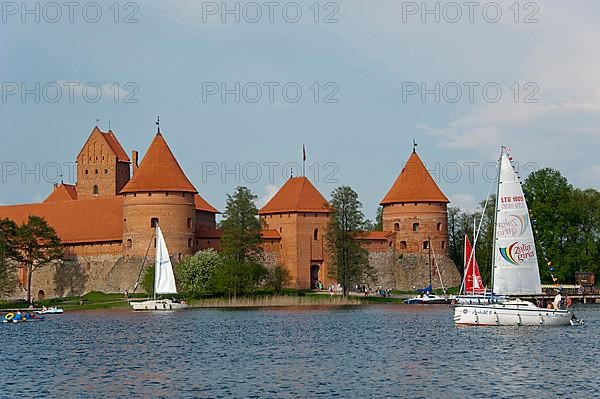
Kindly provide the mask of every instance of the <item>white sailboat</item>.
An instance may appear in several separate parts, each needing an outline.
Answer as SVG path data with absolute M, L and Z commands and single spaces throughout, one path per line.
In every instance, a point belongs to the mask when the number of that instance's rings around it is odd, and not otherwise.
M 527 205 L 520 181 L 512 165 L 511 159 L 506 148 L 502 147 L 499 166 L 494 233 L 494 249 L 492 277 L 493 295 L 531 295 L 542 294 L 535 242 Z M 566 325 L 580 323 L 571 311 L 560 309 L 556 305 L 552 309 L 536 307 L 533 303 L 516 299 L 500 303 L 484 304 L 461 304 L 454 307 L 454 320 L 457 325 L 493 326 L 524 325 Z
M 153 299 L 140 302 L 130 302 L 133 310 L 138 311 L 161 310 L 176 310 L 189 308 L 187 304 L 173 301 L 168 299 L 157 299 L 157 295 L 177 294 L 177 290 L 172 265 L 167 247 L 160 227 L 156 225 L 156 242 L 155 265 L 154 290 Z

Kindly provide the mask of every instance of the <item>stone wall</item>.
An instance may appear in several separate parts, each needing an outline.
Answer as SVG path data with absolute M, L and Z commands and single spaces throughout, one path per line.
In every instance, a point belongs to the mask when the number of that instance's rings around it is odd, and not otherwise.
M 110 255 L 99 255 L 91 257 L 81 256 L 59 263 L 46 266 L 34 271 L 32 279 L 32 294 L 35 300 L 39 299 L 41 290 L 46 298 L 70 296 L 78 296 L 93 291 L 100 291 L 108 293 L 122 293 L 126 290 L 132 291 L 140 270 L 142 258 L 132 258 L 126 259 L 122 256 Z M 10 299 L 25 299 L 27 295 L 26 286 L 16 288 L 14 295 Z M 137 292 L 142 292 L 141 286 Z
M 371 264 L 377 272 L 378 278 L 378 285 L 382 288 L 389 288 L 404 291 L 412 291 L 416 289 L 426 287 L 429 283 L 429 274 L 428 257 L 416 254 L 407 254 L 397 255 L 395 251 L 391 250 L 386 252 L 369 253 L 369 259 Z M 461 276 L 456 266 L 448 256 L 441 255 L 436 258 L 444 286 L 447 288 L 460 286 L 461 282 Z M 433 289 L 441 288 L 441 283 L 435 267 L 433 269 Z

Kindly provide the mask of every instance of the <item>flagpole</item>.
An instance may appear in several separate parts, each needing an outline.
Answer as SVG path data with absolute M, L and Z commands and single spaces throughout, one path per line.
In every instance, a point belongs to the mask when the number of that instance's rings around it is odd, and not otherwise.
M 305 171 L 306 161 L 306 152 L 305 145 L 303 145 L 303 177 L 306 177 Z

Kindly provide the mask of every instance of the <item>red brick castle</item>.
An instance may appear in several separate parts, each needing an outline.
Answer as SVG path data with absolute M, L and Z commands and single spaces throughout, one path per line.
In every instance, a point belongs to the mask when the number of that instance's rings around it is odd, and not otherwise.
M 104 132 L 95 127 L 77 157 L 77 185 L 57 184 L 51 194 L 41 203 L 0 207 L 0 218 L 8 218 L 22 224 L 31 214 L 43 217 L 55 228 L 65 247 L 65 263 L 40 269 L 33 277 L 33 292 L 36 297 L 70 295 L 91 291 L 120 292 L 133 287 L 143 258 L 152 246 L 153 226 L 159 222 L 172 257 L 177 261 L 200 250 L 210 248 L 219 249 L 221 234 L 216 225 L 217 210 L 203 199 L 183 171 L 159 130 L 138 167 L 138 151 L 133 151 L 130 159 L 112 131 Z M 383 287 L 409 289 L 429 282 L 428 256 L 430 242 L 446 287 L 460 284 L 460 274 L 447 255 L 447 201 L 414 150 L 402 172 L 382 202 L 384 231 L 363 233 L 361 240 L 378 272 L 380 283 Z M 305 176 L 289 179 L 259 213 L 266 227 L 262 235 L 267 264 L 282 264 L 290 271 L 293 287 L 312 289 L 319 280 L 326 285 L 334 283 L 328 276 L 328 256 L 324 239 L 329 219 L 329 207 L 326 199 Z M 22 269 L 19 274 L 21 287 L 25 285 L 26 275 Z

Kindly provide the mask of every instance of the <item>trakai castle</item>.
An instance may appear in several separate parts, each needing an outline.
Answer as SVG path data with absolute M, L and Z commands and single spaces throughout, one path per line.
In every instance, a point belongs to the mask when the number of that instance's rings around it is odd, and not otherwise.
M 56 184 L 53 191 L 42 203 L 0 207 L 0 219 L 8 218 L 22 224 L 31 215 L 42 216 L 56 230 L 65 247 L 65 262 L 41 268 L 33 275 L 32 292 L 35 298 L 81 294 L 90 291 L 119 292 L 132 289 L 137 279 L 142 260 L 153 243 L 153 226 L 159 222 L 174 262 L 205 248 L 219 249 L 221 233 L 217 228 L 216 217 L 219 211 L 205 201 L 184 173 L 159 130 L 140 163 L 137 150 L 129 157 L 112 131 L 103 132 L 96 126 L 77 156 L 77 185 Z M 440 287 L 439 270 L 445 287 L 460 285 L 461 278 L 457 268 L 448 256 L 447 208 L 448 200 L 435 183 L 414 149 L 401 173 L 381 203 L 383 207 L 383 231 L 366 232 L 359 238 L 369 252 L 372 265 L 377 269 L 380 287 L 408 290 L 429 285 L 429 253 L 434 253 L 434 287 Z M 327 285 L 334 283 L 328 276 L 329 259 L 324 238 L 330 216 L 327 201 L 306 176 L 289 179 L 259 212 L 265 227 L 262 236 L 267 264 L 281 264 L 288 268 L 292 277 L 292 285 L 299 288 L 312 288 L 318 280 Z M 19 269 L 19 286 L 14 296 L 22 297 L 27 273 Z

